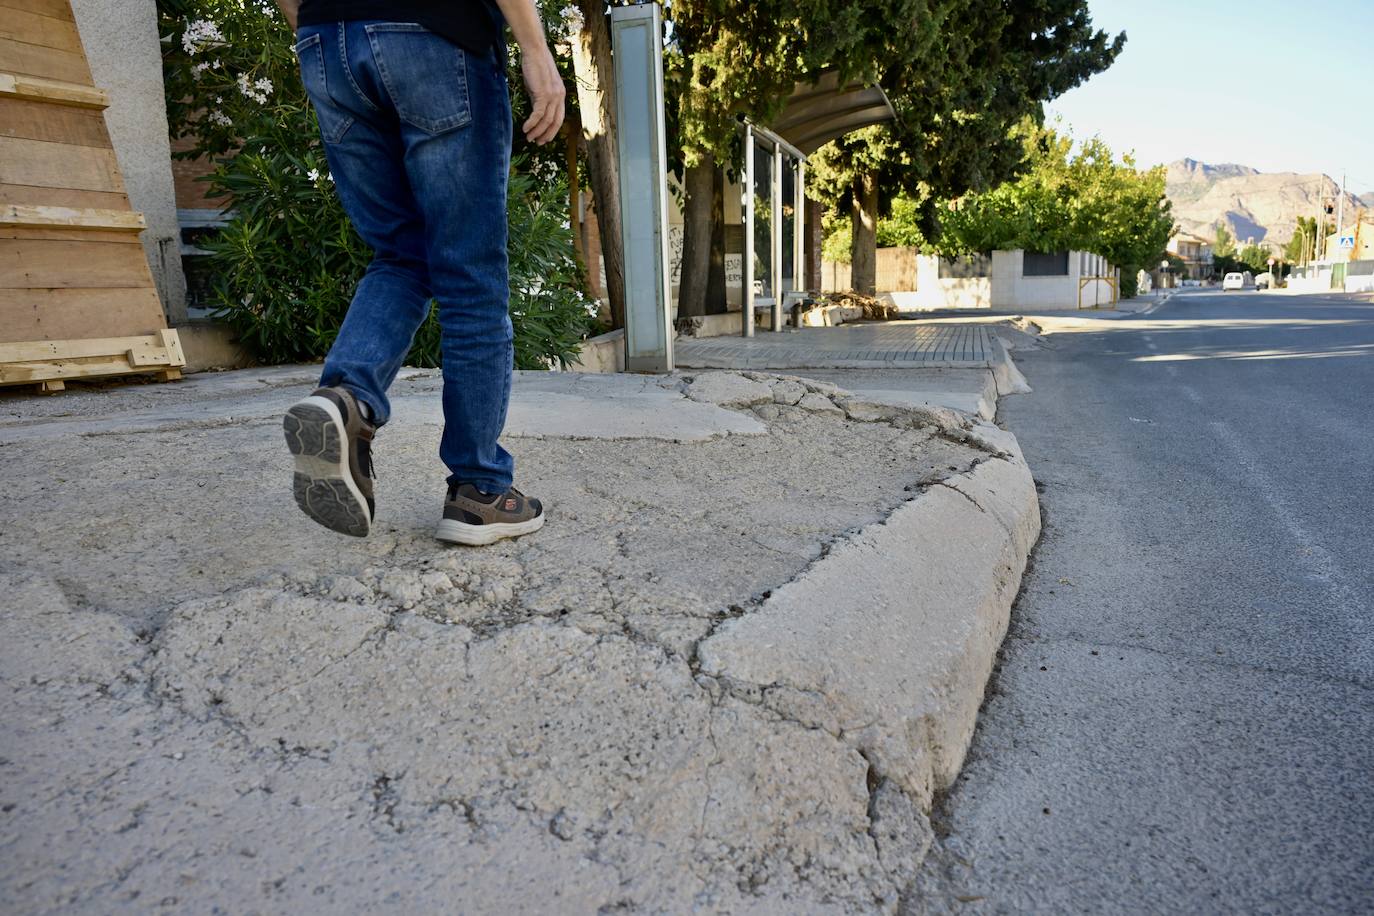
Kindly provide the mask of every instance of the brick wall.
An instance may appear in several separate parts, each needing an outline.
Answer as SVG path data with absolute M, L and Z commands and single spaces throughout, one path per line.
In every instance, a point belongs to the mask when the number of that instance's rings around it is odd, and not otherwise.
M 203 209 L 216 207 L 216 202 L 206 197 L 207 185 L 197 179 L 213 170 L 212 163 L 203 158 L 189 160 L 173 158 L 171 164 L 176 205 L 177 209 Z M 188 138 L 179 138 L 171 140 L 171 151 L 175 153 L 190 149 L 193 145 Z

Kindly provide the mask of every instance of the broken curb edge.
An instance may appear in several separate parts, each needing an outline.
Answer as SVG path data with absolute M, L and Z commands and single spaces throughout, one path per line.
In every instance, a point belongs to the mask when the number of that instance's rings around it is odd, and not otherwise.
M 978 439 L 997 444 L 1002 454 L 984 459 L 968 472 L 934 483 L 883 521 L 864 528 L 776 592 L 750 614 L 727 622 L 698 647 L 699 676 L 739 699 L 763 705 L 782 718 L 825 731 L 849 744 L 870 763 L 870 781 L 896 786 L 928 816 L 935 793 L 952 785 L 970 744 L 983 697 L 1031 549 L 1039 536 L 1041 523 L 1035 484 L 1013 435 L 988 424 L 976 424 Z

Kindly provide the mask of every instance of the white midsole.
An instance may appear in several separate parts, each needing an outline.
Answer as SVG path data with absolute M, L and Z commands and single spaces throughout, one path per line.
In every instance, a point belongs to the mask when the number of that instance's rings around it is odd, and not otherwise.
M 308 404 L 322 408 L 328 413 L 339 435 L 340 445 L 340 457 L 338 462 L 331 462 L 318 456 L 295 455 L 295 470 L 313 479 L 339 479 L 343 481 L 350 494 L 367 515 L 370 524 L 371 516 L 367 501 L 356 484 L 349 463 L 349 443 L 343 417 L 335 404 L 330 400 L 321 396 L 312 395 L 303 399 L 293 406 Z
M 337 463 L 316 456 L 306 455 L 295 455 L 295 470 L 313 479 L 342 479 L 347 480 L 351 475 L 346 467 L 342 467 Z
M 473 525 L 450 519 L 444 519 L 440 521 L 435 535 L 437 539 L 473 546 L 489 544 L 504 538 L 518 536 L 530 533 L 543 527 L 545 516 L 541 515 L 523 522 L 513 523 L 496 523 L 480 525 Z

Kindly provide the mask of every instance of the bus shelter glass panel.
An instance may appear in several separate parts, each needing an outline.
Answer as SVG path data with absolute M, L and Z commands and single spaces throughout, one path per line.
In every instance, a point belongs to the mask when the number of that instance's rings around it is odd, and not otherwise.
M 773 148 L 771 143 L 759 140 L 754 143 L 753 155 L 754 159 L 753 207 L 754 269 L 753 273 L 755 296 L 770 297 L 774 294 L 771 287 L 772 263 L 771 237 L 772 214 L 771 198 L 773 159 Z
M 797 215 L 795 210 L 797 179 L 797 165 L 795 159 L 784 152 L 782 162 L 781 201 L 782 223 L 781 254 L 781 267 L 782 287 L 784 292 L 798 290 L 796 266 L 795 262 L 796 250 Z

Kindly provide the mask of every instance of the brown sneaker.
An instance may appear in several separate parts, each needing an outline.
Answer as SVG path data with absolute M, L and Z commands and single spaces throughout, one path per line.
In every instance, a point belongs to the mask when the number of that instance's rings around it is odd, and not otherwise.
M 373 482 L 371 447 L 376 428 L 365 419 L 353 394 L 343 387 L 321 388 L 289 408 L 282 423 L 288 448 L 295 457 L 293 490 L 296 502 L 303 511 L 320 524 L 337 532 L 359 537 L 367 535 L 374 515 Z
M 543 526 L 545 518 L 540 500 L 526 496 L 513 487 L 501 494 L 487 494 L 471 484 L 460 484 L 449 488 L 441 521 L 435 535 L 440 540 L 474 546 L 490 544 L 500 539 L 516 537 L 536 531 Z

